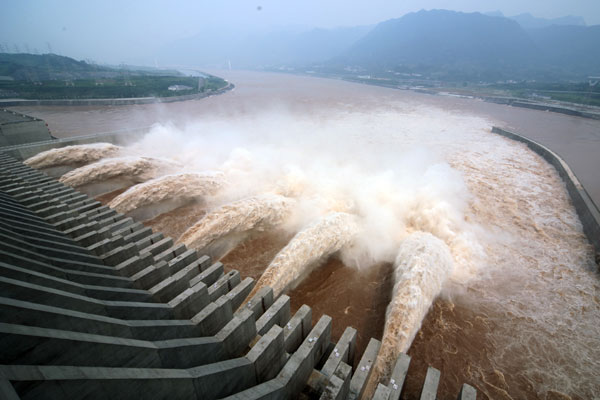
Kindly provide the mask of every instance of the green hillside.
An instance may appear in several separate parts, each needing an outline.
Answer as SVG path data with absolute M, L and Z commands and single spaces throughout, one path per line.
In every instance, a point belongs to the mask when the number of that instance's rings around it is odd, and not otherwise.
M 91 64 L 67 57 L 50 54 L 41 55 L 0 53 L 0 98 L 47 99 L 96 99 L 119 98 L 161 97 L 188 95 L 219 89 L 228 84 L 222 79 L 214 76 L 196 77 L 185 76 L 176 71 L 137 69 L 129 67 L 115 68 Z

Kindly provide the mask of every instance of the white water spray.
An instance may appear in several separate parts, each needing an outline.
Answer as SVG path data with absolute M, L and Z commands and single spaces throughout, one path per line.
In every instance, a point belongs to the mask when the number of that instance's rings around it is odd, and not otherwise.
M 359 228 L 355 216 L 345 213 L 337 212 L 328 215 L 314 222 L 296 234 L 292 240 L 278 253 L 260 278 L 249 297 L 253 296 L 260 288 L 267 286 L 271 287 L 276 297 L 309 274 L 317 262 L 349 245 L 359 232 Z
M 160 159 L 145 157 L 122 157 L 106 159 L 75 169 L 62 176 L 59 181 L 67 185 L 83 190 L 88 194 L 93 195 L 107 192 L 149 180 L 166 173 L 172 172 L 181 167 L 170 160 Z M 89 186 L 96 184 L 95 188 Z
M 92 143 L 94 144 L 76 145 L 57 148 L 42 152 L 24 161 L 25 164 L 33 168 L 42 169 L 47 174 L 57 178 L 74 169 L 97 161 L 104 158 L 115 157 L 123 153 L 123 148 L 109 143 Z
M 387 309 L 385 326 L 380 350 L 376 363 L 373 379 L 379 379 L 388 376 L 399 354 L 407 351 L 420 327 L 423 320 L 434 300 L 439 294 L 444 283 L 453 272 L 453 262 L 450 250 L 444 242 L 429 233 L 421 232 L 416 232 L 404 239 L 400 246 L 395 264 L 395 284 L 393 290 L 392 300 Z
M 119 212 L 128 214 L 139 219 L 146 219 L 171 210 L 195 200 L 214 194 L 225 185 L 223 173 L 180 173 L 162 176 L 134 186 L 113 199 L 108 205 Z
M 263 231 L 283 224 L 290 215 L 295 201 L 286 197 L 274 194 L 265 194 L 244 199 L 218 207 L 207 214 L 199 221 L 182 234 L 178 241 L 190 248 L 199 249 L 206 249 L 220 239 L 227 237 L 237 244 L 244 235 L 253 230 Z M 238 236 L 234 239 L 230 236 Z M 231 243 L 227 246 L 231 248 Z

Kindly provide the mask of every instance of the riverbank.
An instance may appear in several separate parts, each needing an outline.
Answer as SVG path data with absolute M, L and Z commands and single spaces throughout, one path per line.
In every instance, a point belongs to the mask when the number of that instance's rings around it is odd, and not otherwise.
M 226 86 L 220 89 L 214 90 L 208 90 L 204 92 L 180 96 L 158 97 L 128 98 L 102 99 L 66 99 L 44 100 L 11 99 L 5 100 L 0 100 L 0 108 L 18 106 L 113 106 L 167 103 L 182 101 L 202 99 L 207 97 L 224 93 L 230 90 L 234 89 L 235 85 L 229 82 Z
M 481 100 L 491 103 L 551 112 L 592 119 L 600 120 L 600 107 L 586 106 L 580 104 L 555 101 L 551 102 L 545 101 L 539 101 L 517 97 L 503 96 L 494 96 L 480 93 L 466 89 L 456 90 L 447 87 L 435 88 L 424 88 L 419 86 L 390 84 L 384 80 L 376 79 L 357 79 L 332 75 L 332 76 L 323 75 L 322 77 L 340 79 L 351 82 L 402 90 L 409 90 L 418 93 L 440 96 L 448 96 Z

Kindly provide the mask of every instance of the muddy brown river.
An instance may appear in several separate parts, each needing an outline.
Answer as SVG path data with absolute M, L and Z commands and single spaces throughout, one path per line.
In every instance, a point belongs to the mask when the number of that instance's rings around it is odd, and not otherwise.
M 463 381 L 477 387 L 480 398 L 503 399 L 600 398 L 600 292 L 593 250 L 587 241 L 564 186 L 554 169 L 524 146 L 488 132 L 492 124 L 503 126 L 542 142 L 566 159 L 594 199 L 600 198 L 599 160 L 600 122 L 464 99 L 437 97 L 325 79 L 246 72 L 229 72 L 221 74 L 236 84 L 236 91 L 198 101 L 153 105 L 87 108 L 45 107 L 18 108 L 22 112 L 45 119 L 56 136 L 70 136 L 157 124 L 135 150 L 143 154 L 170 158 L 193 170 L 223 169 L 230 186 L 220 195 L 172 210 L 145 223 L 176 238 L 215 207 L 259 193 L 285 193 L 296 200 L 301 214 L 290 217 L 293 223 L 253 231 L 221 259 L 227 267 L 258 280 L 271 261 L 307 223 L 331 212 L 347 212 L 360 217 L 360 229 L 351 246 L 324 256 L 307 277 L 286 290 L 294 309 L 305 303 L 312 307 L 315 321 L 322 314 L 332 315 L 334 340 L 349 325 L 359 330 L 358 347 L 363 349 L 370 337 L 383 337 L 387 306 L 394 296 L 395 249 L 402 240 L 417 231 L 429 232 L 444 242 L 452 255 L 453 270 L 426 316 L 408 351 L 412 361 L 403 398 L 416 398 L 428 364 L 442 370 L 439 399 L 455 398 Z M 100 198 L 106 203 L 121 192 L 115 191 Z

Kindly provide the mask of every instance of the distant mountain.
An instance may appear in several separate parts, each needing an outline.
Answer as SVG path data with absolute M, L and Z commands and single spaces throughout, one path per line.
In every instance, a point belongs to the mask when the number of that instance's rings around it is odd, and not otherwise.
M 325 61 L 341 53 L 367 33 L 373 27 L 367 26 L 331 29 L 315 29 L 303 32 L 297 32 L 287 31 L 248 35 L 226 32 L 205 31 L 193 37 L 176 41 L 171 43 L 160 51 L 158 57 L 163 63 L 178 63 L 216 67 L 227 67 L 230 61 L 234 68 L 252 68 L 305 65 Z
M 600 51 L 595 50 L 599 41 L 596 27 L 586 27 L 581 17 L 565 17 L 548 20 L 525 14 L 506 19 L 499 11 L 489 15 L 441 10 L 421 11 L 379 23 L 375 27 L 367 26 L 333 29 L 315 29 L 308 31 L 284 31 L 250 35 L 227 31 L 204 31 L 193 37 L 172 42 L 158 54 L 157 59 L 163 64 L 194 65 L 217 68 L 283 68 L 337 73 L 346 70 L 424 75 L 439 80 L 464 81 L 489 81 L 520 79 L 548 80 L 581 79 L 589 75 L 598 75 Z
M 389 70 L 416 73 L 424 73 L 442 80 L 480 80 L 489 81 L 511 79 L 580 79 L 587 74 L 598 74 L 600 68 L 598 47 L 600 26 L 551 26 L 527 31 L 514 20 L 477 13 L 465 13 L 443 10 L 431 10 L 407 14 L 403 17 L 382 22 L 340 56 L 333 58 L 329 64 L 336 66 L 352 66 L 375 71 Z
M 528 13 L 524 13 L 519 15 L 510 17 L 509 18 L 516 21 L 525 29 L 534 29 L 552 26 L 552 25 L 567 26 L 573 25 L 574 26 L 585 26 L 586 24 L 584 18 L 579 16 L 568 16 L 551 19 L 537 18 Z
M 382 22 L 341 56 L 333 60 L 334 63 L 353 64 L 371 68 L 392 68 L 400 65 L 412 67 L 421 66 L 441 66 L 445 68 L 455 68 L 497 70 L 513 69 L 518 66 L 531 65 L 537 56 L 537 49 L 531 38 L 516 22 L 505 18 L 488 16 L 478 13 L 464 13 L 442 10 L 432 10 L 408 14 L 400 18 Z
M 541 54 L 539 61 L 540 68 L 544 66 L 548 68 L 576 73 L 582 76 L 589 75 L 600 76 L 600 25 L 590 26 L 562 26 L 554 25 L 552 26 L 529 30 L 529 34 Z
M 7 76 L 17 80 L 23 80 L 36 81 L 56 79 L 69 79 L 87 77 L 91 74 L 99 73 L 106 70 L 104 68 L 88 64 L 83 61 L 77 61 L 71 58 L 52 54 L 37 55 L 29 54 L 16 54 L 0 53 L 0 76 Z
M 497 10 L 496 11 L 484 12 L 483 14 L 487 16 L 498 17 L 505 17 L 505 16 L 501 11 Z

